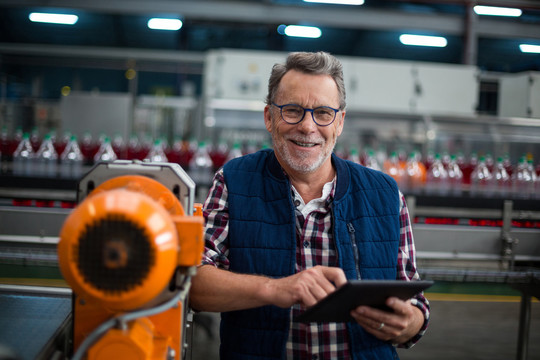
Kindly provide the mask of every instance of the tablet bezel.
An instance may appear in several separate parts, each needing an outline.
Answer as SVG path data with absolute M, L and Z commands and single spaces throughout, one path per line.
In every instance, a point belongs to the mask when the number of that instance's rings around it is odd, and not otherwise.
M 402 300 L 407 300 L 433 285 L 434 281 L 423 280 L 411 281 L 389 280 L 351 280 L 295 318 L 295 321 L 308 323 L 311 322 L 343 322 L 354 321 L 349 312 L 360 305 L 365 305 L 382 309 L 387 311 L 391 310 L 385 304 L 387 298 L 392 296 L 400 298 Z

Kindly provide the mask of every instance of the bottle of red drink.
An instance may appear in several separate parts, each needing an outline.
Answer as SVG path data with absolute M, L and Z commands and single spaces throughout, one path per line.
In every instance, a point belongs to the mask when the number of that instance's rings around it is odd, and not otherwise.
M 171 146 L 166 147 L 165 152 L 169 162 L 179 164 L 180 162 L 180 158 L 182 149 L 182 145 L 183 143 L 181 139 L 177 138 L 173 142 Z
M 127 148 L 124 143 L 124 141 L 121 135 L 120 134 L 116 134 L 113 139 L 111 143 L 112 146 L 114 151 L 117 155 L 119 160 L 120 159 L 127 159 Z
M 93 165 L 94 161 L 94 157 L 97 152 L 99 148 L 99 144 L 93 140 L 91 133 L 85 133 L 82 138 L 80 142 L 80 150 L 83 155 L 84 159 L 84 165 Z
M 227 158 L 229 151 L 228 145 L 226 141 L 224 140 L 220 140 L 217 146 L 215 146 L 210 150 L 210 154 L 209 154 L 212 160 L 214 166 L 214 170 L 216 170 L 223 166 Z
M 477 153 L 473 152 L 470 156 L 469 160 L 466 164 L 464 168 L 462 169 L 463 175 L 463 182 L 466 186 L 468 188 L 470 187 L 471 181 L 471 175 L 475 168 L 477 167 L 478 163 L 478 158 Z
M 59 155 L 63 153 L 67 145 L 71 138 L 71 133 L 67 131 L 66 131 L 60 136 L 56 136 L 54 140 L 54 146 L 55 150 Z

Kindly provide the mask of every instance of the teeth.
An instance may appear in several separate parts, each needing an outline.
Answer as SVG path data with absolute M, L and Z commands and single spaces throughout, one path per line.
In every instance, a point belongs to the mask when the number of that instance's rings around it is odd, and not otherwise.
M 293 141 L 296 145 L 304 147 L 312 147 L 316 145 L 312 143 L 304 143 L 296 141 Z

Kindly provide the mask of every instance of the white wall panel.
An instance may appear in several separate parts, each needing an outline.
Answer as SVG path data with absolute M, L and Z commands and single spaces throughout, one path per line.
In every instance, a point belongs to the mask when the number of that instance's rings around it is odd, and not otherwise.
M 479 86 L 478 77 L 478 71 L 475 66 L 427 63 L 414 63 L 412 72 L 415 84 L 415 95 L 413 101 L 413 105 L 411 109 L 413 113 L 426 114 L 460 115 L 471 116 L 475 114 L 478 103 Z
M 349 110 L 355 110 L 373 112 L 404 113 L 408 113 L 410 109 L 410 102 L 413 95 L 414 88 L 411 73 L 411 63 L 398 61 L 359 59 L 349 58 L 343 60 L 344 66 L 344 74 L 347 92 L 347 101 Z
M 215 50 L 208 53 L 205 65 L 205 72 L 204 93 L 207 98 L 222 99 L 258 100 L 263 101 L 267 94 L 267 85 L 271 70 L 274 64 L 279 62 L 281 63 L 285 61 L 286 53 L 258 51 Z
M 505 75 L 500 78 L 499 87 L 499 116 L 506 117 L 525 117 L 540 118 L 540 72 L 526 72 L 517 74 Z
M 352 111 L 403 114 L 457 115 L 470 116 L 475 115 L 478 102 L 478 69 L 474 66 L 446 64 L 424 63 L 394 60 L 342 57 L 347 98 L 347 110 Z M 276 63 L 285 61 L 287 53 L 259 51 L 215 50 L 208 53 L 205 65 L 204 93 L 207 100 L 215 99 L 246 100 L 264 101 L 267 94 L 267 85 L 272 66 Z
M 133 101 L 131 95 L 127 93 L 102 93 L 80 92 L 73 92 L 68 96 L 61 97 L 60 107 L 62 122 L 62 130 L 69 131 L 81 138 L 84 133 L 90 133 L 94 139 L 103 134 L 111 137 L 119 133 L 125 140 L 131 132 L 130 126 L 132 117 Z

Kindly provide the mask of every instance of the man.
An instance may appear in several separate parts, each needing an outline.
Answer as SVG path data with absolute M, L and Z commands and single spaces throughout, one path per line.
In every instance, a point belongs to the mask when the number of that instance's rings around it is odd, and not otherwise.
M 386 312 L 362 305 L 350 313 L 357 323 L 296 323 L 293 318 L 350 279 L 417 279 L 414 248 L 408 213 L 403 197 L 392 179 L 384 174 L 338 158 L 332 152 L 344 124 L 346 102 L 341 63 L 328 53 L 290 53 L 285 65 L 277 64 L 273 67 L 264 112 L 265 126 L 272 136 L 274 150 L 265 150 L 230 161 L 217 173 L 204 209 L 206 221 L 206 250 L 202 265 L 193 281 L 191 295 L 191 306 L 200 311 L 222 312 L 220 353 L 222 359 L 388 359 L 397 357 L 394 345 L 410 347 L 424 334 L 429 318 L 429 304 L 422 294 L 408 301 L 389 297 L 387 304 L 394 312 Z

